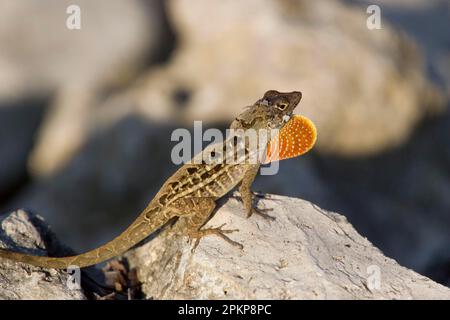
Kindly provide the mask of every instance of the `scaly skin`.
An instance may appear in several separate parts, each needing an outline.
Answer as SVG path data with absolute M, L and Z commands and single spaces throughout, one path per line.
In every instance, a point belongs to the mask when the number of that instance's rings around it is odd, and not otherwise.
M 261 164 L 251 164 L 242 157 L 234 163 L 210 163 L 202 162 L 182 165 L 164 184 L 156 195 L 133 223 L 122 233 L 116 238 L 102 246 L 95 249 L 79 255 L 66 257 L 50 257 L 34 256 L 0 249 L 0 257 L 26 263 L 40 267 L 64 269 L 71 265 L 85 267 L 99 263 L 121 254 L 141 241 L 173 219 L 179 219 L 175 225 L 179 232 L 186 234 L 192 239 L 196 239 L 196 245 L 203 236 L 216 235 L 237 246 L 243 247 L 224 235 L 235 230 L 224 230 L 220 228 L 208 229 L 200 229 L 209 219 L 216 205 L 216 201 L 233 189 L 240 183 L 240 192 L 246 211 L 250 217 L 252 212 L 262 213 L 252 207 L 253 197 L 251 186 Z M 294 109 L 301 99 L 301 92 L 282 93 L 272 90 L 265 93 L 264 97 L 248 108 L 233 121 L 230 128 L 247 130 L 274 129 L 281 129 L 285 124 L 286 116 L 291 116 Z M 237 148 L 233 151 L 236 155 L 238 148 L 245 148 L 245 156 L 250 152 L 246 143 L 238 145 L 230 137 L 224 143 L 234 143 Z M 206 147 L 194 160 L 211 153 L 211 148 Z

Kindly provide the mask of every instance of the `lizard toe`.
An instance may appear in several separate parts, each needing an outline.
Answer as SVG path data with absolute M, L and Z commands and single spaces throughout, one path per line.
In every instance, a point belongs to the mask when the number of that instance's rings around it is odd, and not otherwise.
M 267 220 L 274 221 L 276 218 L 264 212 L 268 212 L 273 211 L 273 208 L 267 208 L 261 209 L 254 207 L 253 206 L 250 212 L 247 217 L 250 218 L 253 213 L 257 214 L 258 215 Z

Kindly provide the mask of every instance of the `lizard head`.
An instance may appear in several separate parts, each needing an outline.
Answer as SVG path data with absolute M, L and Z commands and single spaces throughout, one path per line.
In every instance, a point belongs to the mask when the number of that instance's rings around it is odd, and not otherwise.
M 301 92 L 297 91 L 289 92 L 285 93 L 274 90 L 268 90 L 262 98 L 255 102 L 255 104 L 249 107 L 237 117 L 232 127 L 238 127 L 246 129 L 250 128 L 257 129 L 280 129 L 285 125 L 292 115 L 294 110 L 300 101 L 302 96 Z
M 256 105 L 258 105 L 257 109 L 260 109 L 262 113 L 266 115 L 267 127 L 271 129 L 281 129 L 284 125 L 290 118 L 292 115 L 294 110 L 300 101 L 302 96 L 302 92 L 296 91 L 285 93 L 279 92 L 274 90 L 270 90 L 265 93 L 262 99 L 257 101 Z

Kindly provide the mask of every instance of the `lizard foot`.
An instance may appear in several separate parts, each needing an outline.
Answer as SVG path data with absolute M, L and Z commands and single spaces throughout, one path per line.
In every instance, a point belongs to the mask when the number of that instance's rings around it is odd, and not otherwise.
M 191 239 L 196 239 L 196 241 L 192 250 L 192 252 L 194 252 L 198 245 L 201 239 L 202 238 L 209 235 L 214 235 L 218 236 L 234 246 L 236 246 L 242 250 L 243 249 L 243 245 L 237 242 L 232 240 L 227 236 L 225 235 L 234 232 L 239 231 L 238 229 L 226 230 L 222 229 L 225 224 L 222 224 L 222 225 L 216 228 L 212 228 L 201 230 L 191 231 L 188 235 Z
M 261 209 L 254 207 L 252 207 L 251 211 L 248 213 L 247 218 L 250 218 L 252 215 L 254 213 L 260 216 L 265 219 L 272 221 L 274 221 L 276 218 L 264 212 L 268 212 L 273 211 L 273 208 L 269 208 Z

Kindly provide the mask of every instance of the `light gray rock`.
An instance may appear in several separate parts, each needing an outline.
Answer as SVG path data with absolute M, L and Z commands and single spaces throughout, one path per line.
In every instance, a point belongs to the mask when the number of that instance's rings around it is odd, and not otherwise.
M 87 299 L 80 289 L 70 289 L 67 285 L 67 272 L 53 269 L 45 269 L 14 262 L 6 259 L 0 259 L 0 299 L 26 299 L 37 300 L 60 299 Z M 26 212 L 21 209 L 8 215 L 1 220 L 0 237 L 0 247 L 23 252 L 42 255 L 47 255 L 58 246 L 54 236 L 40 217 Z
M 359 5 L 363 10 L 372 4 L 376 4 L 380 7 L 382 14 L 382 19 L 389 22 L 402 29 L 412 37 L 421 47 L 427 61 L 427 68 L 431 77 L 436 82 L 446 90 L 447 96 L 447 101 L 450 97 L 450 56 L 448 48 L 448 31 L 450 27 L 450 2 L 446 0 L 431 0 L 427 1 L 415 0 L 345 0 L 354 5 Z
M 359 235 L 343 216 L 323 210 L 309 202 L 299 199 L 268 195 L 257 204 L 264 208 L 273 207 L 274 222 L 256 216 L 245 218 L 242 206 L 235 198 L 227 200 L 205 227 L 215 227 L 226 223 L 226 229 L 240 229 L 229 236 L 244 245 L 243 251 L 216 237 L 205 237 L 193 253 L 191 244 L 186 238 L 174 236 L 168 228 L 142 246 L 125 254 L 132 268 L 137 268 L 139 280 L 143 282 L 142 288 L 147 298 L 163 299 L 450 299 L 450 289 L 399 265 L 393 260 L 385 256 L 366 239 Z M 67 274 L 53 269 L 46 270 L 2 259 L 0 263 L 0 299 L 86 299 L 81 291 L 67 289 Z M 11 249 L 46 255 L 58 246 L 52 233 L 39 217 L 19 210 L 1 220 L 0 245 Z
M 30 167 L 35 174 L 46 174 L 62 166 L 80 146 L 86 137 L 91 111 L 105 92 L 133 81 L 139 71 L 160 58 L 165 47 L 166 25 L 162 0 L 101 0 L 97 1 L 81 0 L 42 1 L 32 0 L 24 2 L 5 0 L 0 3 L 0 109 L 4 101 L 13 101 L 35 95 L 54 95 L 38 136 L 30 160 Z M 81 30 L 70 30 L 65 26 L 69 15 L 66 11 L 68 7 L 73 5 L 80 6 Z
M 97 1 L 80 0 L 44 1 L 32 0 L 25 2 L 19 2 L 12 0 L 5 0 L 0 3 L 0 74 L 0 100 L 11 99 L 37 92 L 49 92 L 70 84 L 81 84 L 94 85 L 100 83 L 114 83 L 124 78 L 145 59 L 147 54 L 152 54 L 159 44 L 161 18 L 157 9 L 158 0 L 140 1 L 101 0 Z M 80 7 L 81 30 L 69 30 L 66 26 L 66 19 L 70 16 L 66 11 L 72 4 Z
M 192 246 L 186 239 L 175 240 L 168 230 L 140 248 L 127 254 L 132 267 L 138 267 L 138 275 L 143 284 L 143 290 L 148 298 L 163 299 L 450 299 L 450 289 L 397 264 L 394 260 L 385 256 L 366 239 L 359 235 L 343 216 L 323 210 L 304 200 L 271 195 L 269 199 L 260 200 L 259 207 L 274 207 L 272 214 L 277 220 L 270 222 L 256 216 L 246 219 L 240 203 L 234 199 L 228 200 L 205 227 L 218 227 L 226 222 L 226 229 L 239 229 L 239 232 L 231 233 L 230 237 L 244 245 L 243 251 L 216 237 L 203 238 L 195 252 L 191 252 Z

